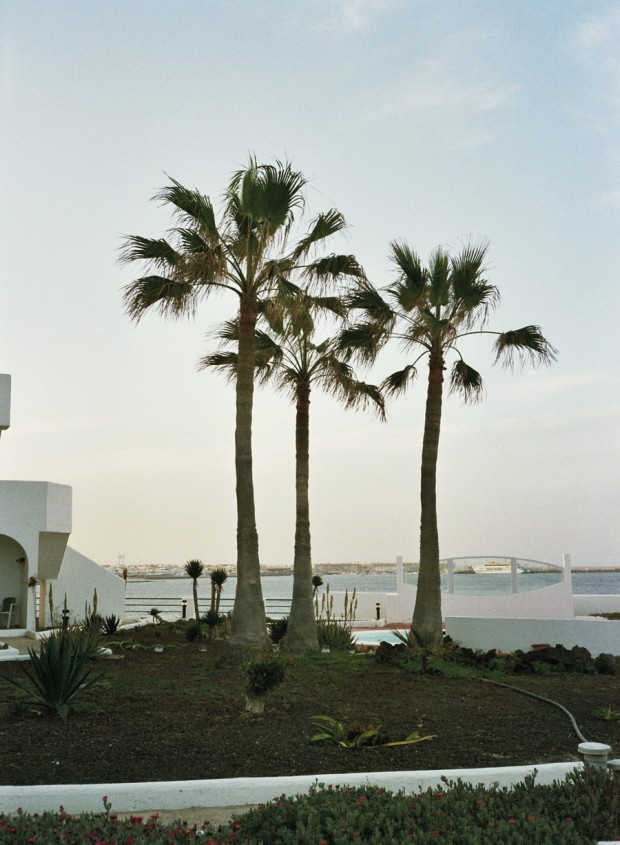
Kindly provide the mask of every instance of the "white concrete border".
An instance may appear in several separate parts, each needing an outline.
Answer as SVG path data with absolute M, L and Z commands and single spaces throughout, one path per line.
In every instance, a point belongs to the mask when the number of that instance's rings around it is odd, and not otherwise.
M 19 807 L 30 813 L 57 811 L 61 804 L 68 813 L 103 811 L 103 795 L 112 805 L 112 812 L 122 813 L 140 810 L 180 810 L 192 807 L 206 808 L 265 803 L 282 794 L 305 794 L 316 781 L 325 784 L 359 786 L 370 785 L 383 787 L 392 791 L 414 792 L 441 785 L 441 777 L 489 786 L 495 783 L 508 787 L 522 781 L 525 776 L 537 770 L 536 783 L 547 784 L 564 779 L 570 771 L 581 767 L 582 763 L 566 762 L 548 764 L 472 769 L 453 769 L 421 771 L 401 771 L 343 774 L 333 774 L 267 778 L 244 778 L 155 782 L 68 785 L 0 786 L 0 813 L 15 813 Z

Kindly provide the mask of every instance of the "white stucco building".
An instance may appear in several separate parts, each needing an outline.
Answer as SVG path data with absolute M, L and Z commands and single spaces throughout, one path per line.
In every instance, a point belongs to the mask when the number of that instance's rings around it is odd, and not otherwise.
M 83 618 L 85 605 L 92 606 L 94 591 L 97 590 L 98 612 L 104 615 L 114 614 L 124 619 L 125 582 L 67 546 L 72 527 L 72 488 L 67 485 L 41 481 L 8 481 L 0 481 L 0 608 L 5 599 L 14 598 L 16 603 L 11 618 L 11 628 L 33 630 L 51 625 L 49 591 L 53 587 L 54 608 L 60 614 L 66 599 L 70 621 Z M 0 434 L 10 426 L 11 376 L 0 374 Z M 7 625 L 8 617 L 0 614 L 0 631 Z

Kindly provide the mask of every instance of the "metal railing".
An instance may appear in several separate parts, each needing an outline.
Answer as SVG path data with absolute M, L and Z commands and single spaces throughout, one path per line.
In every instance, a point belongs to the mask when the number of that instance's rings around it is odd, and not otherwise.
M 140 596 L 138 597 L 126 597 L 125 604 L 125 616 L 129 617 L 134 615 L 143 616 L 148 616 L 151 609 L 157 608 L 164 616 L 173 616 L 177 618 L 189 618 L 194 616 L 193 600 L 177 597 L 156 597 Z M 280 618 L 288 615 L 290 611 L 291 599 L 285 598 L 265 598 L 265 605 L 266 615 L 271 618 Z M 220 613 L 225 614 L 233 609 L 234 599 L 222 597 L 220 604 Z M 210 600 L 199 598 L 198 605 L 201 616 L 210 609 Z

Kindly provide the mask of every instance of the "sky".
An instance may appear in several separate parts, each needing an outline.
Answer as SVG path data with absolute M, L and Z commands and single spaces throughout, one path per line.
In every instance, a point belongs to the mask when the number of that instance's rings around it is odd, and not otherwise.
M 336 206 L 350 227 L 329 249 L 354 254 L 378 288 L 396 278 L 388 257 L 390 241 L 404 239 L 425 259 L 438 244 L 455 250 L 469 240 L 489 240 L 487 279 L 501 290 L 501 302 L 488 327 L 500 331 L 536 323 L 559 352 L 554 367 L 511 372 L 492 365 L 491 342 L 472 340 L 462 352 L 485 377 L 485 400 L 472 408 L 449 396 L 444 403 L 438 472 L 438 515 L 441 556 L 510 555 L 557 563 L 569 552 L 573 566 L 620 565 L 620 360 L 617 335 L 620 202 L 620 3 L 591 0 L 298 0 L 107 0 L 0 0 L 0 371 L 12 375 L 11 427 L 0 438 L 0 478 L 59 482 L 73 486 L 73 547 L 101 564 L 178 563 L 198 557 L 208 565 L 235 564 L 234 392 L 218 374 L 197 371 L 197 360 L 215 347 L 211 334 L 218 323 L 235 315 L 237 301 L 224 297 L 203 302 L 194 320 L 171 321 L 148 315 L 136 326 L 123 311 L 122 289 L 141 269 L 118 262 L 124 235 L 162 237 L 173 223 L 168 210 L 152 199 L 171 177 L 210 196 L 217 209 L 231 175 L 253 154 L 262 162 L 286 158 L 308 178 L 308 217 Z M 424 374 L 407 396 L 390 402 L 387 422 L 345 410 L 329 397 L 312 394 L 310 496 L 314 562 L 418 561 L 419 479 L 425 387 Z M 292 565 L 294 533 L 294 406 L 263 387 L 256 392 L 253 443 L 257 518 L 262 565 Z M 395 346 L 363 378 L 379 381 L 409 359 Z

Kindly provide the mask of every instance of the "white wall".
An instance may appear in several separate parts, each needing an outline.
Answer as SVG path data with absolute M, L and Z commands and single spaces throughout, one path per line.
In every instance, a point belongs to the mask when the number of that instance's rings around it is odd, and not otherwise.
M 537 589 L 515 594 L 493 595 L 461 595 L 453 593 L 442 592 L 442 614 L 444 619 L 448 616 L 528 618 L 535 619 L 543 617 L 572 619 L 574 614 L 570 578 L 560 583 Z M 417 589 L 414 585 L 399 584 L 399 593 L 371 593 L 361 592 L 355 593 L 358 603 L 356 620 L 374 620 L 376 616 L 376 604 L 380 604 L 380 618 L 390 623 L 401 622 L 409 623 L 412 617 Z M 344 593 L 334 591 L 334 615 L 338 616 L 343 613 L 344 601 Z
M 585 616 L 597 613 L 611 613 L 615 612 L 620 613 L 620 595 L 574 595 L 574 611 L 576 616 Z
M 518 650 L 529 651 L 533 643 L 561 644 L 569 649 L 575 646 L 586 647 L 594 657 L 603 652 L 620 656 L 620 621 L 569 619 L 550 619 L 546 618 L 532 619 L 446 617 L 446 633 L 462 646 L 485 651 L 492 649 L 508 652 Z
M 97 590 L 98 605 L 97 610 L 100 615 L 105 616 L 114 614 L 123 620 L 125 615 L 125 591 L 126 585 L 123 579 L 104 569 L 90 559 L 67 546 L 63 559 L 58 578 L 47 580 L 43 624 L 50 625 L 48 597 L 50 584 L 52 585 L 55 614 L 61 614 L 66 594 L 68 608 L 70 612 L 70 622 L 83 619 L 86 602 L 92 608 L 94 590 Z
M 0 534 L 12 539 L 23 550 L 19 557 L 24 557 L 18 598 L 20 625 L 30 629 L 35 629 L 35 590 L 26 586 L 30 577 L 38 578 L 57 577 L 71 528 L 72 506 L 72 487 L 48 482 L 25 481 L 1 481 L 0 486 Z M 13 551 L 5 549 L 6 557 L 0 557 L 0 572 L 9 572 L 15 561 Z

